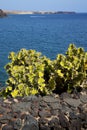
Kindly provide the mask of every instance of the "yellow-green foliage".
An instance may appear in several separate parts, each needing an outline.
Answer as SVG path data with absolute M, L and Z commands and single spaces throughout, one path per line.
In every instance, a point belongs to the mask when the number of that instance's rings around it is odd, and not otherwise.
M 73 44 L 70 44 L 68 49 L 65 55 L 59 54 L 54 62 L 55 74 L 54 73 L 56 80 L 56 85 L 57 83 L 56 90 L 57 92 L 62 91 L 66 91 L 71 92 L 76 88 L 80 88 L 81 86 L 83 87 L 85 86 L 82 86 L 83 81 L 86 79 L 87 75 L 87 52 L 85 52 L 83 48 L 75 48 L 77 47 Z
M 53 91 L 55 87 L 55 83 L 53 79 L 54 78 L 51 72 L 52 68 L 52 61 L 44 56 L 41 55 L 41 53 L 34 51 L 36 50 L 31 50 L 21 49 L 17 54 L 13 52 L 11 52 L 8 58 L 12 61 L 5 66 L 5 67 L 9 76 L 9 77 L 6 83 L 7 85 L 7 89 L 6 87 L 5 93 L 11 95 L 13 97 L 19 96 L 23 96 L 33 94 L 48 94 L 52 92 L 52 89 Z
M 87 87 L 87 83 L 86 85 L 85 82 L 87 79 L 87 52 L 85 52 L 83 48 L 77 48 L 74 44 L 70 44 L 68 50 L 67 50 L 65 55 L 61 54 L 58 54 L 56 60 L 52 61 L 44 56 L 43 57 L 41 53 L 34 51 L 36 50 L 30 50 L 22 49 L 17 53 L 11 52 L 8 58 L 10 59 L 10 61 L 5 67 L 5 68 L 7 71 L 9 77 L 6 83 L 7 86 L 6 89 L 1 93 L 5 96 L 9 95 L 13 97 L 22 96 L 27 96 L 33 94 L 33 95 L 38 94 L 44 95 L 49 94 L 53 92 L 60 93 L 64 91 L 72 92 L 75 88 L 86 87 Z

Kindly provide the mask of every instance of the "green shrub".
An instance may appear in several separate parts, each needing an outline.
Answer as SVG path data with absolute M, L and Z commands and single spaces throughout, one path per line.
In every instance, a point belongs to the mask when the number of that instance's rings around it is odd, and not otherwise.
M 85 52 L 83 48 L 75 48 L 77 47 L 73 44 L 70 44 L 68 50 L 67 50 L 65 55 L 59 54 L 54 62 L 55 73 L 54 76 L 55 74 L 56 84 L 56 92 L 60 93 L 64 91 L 72 92 L 75 89 L 79 89 L 79 91 L 81 87 L 85 87 L 81 84 L 86 80 L 87 80 L 86 76 L 87 78 L 87 52 Z
M 21 49 L 17 54 L 13 52 L 11 52 L 8 58 L 12 61 L 5 66 L 5 67 L 9 76 L 9 77 L 6 83 L 7 86 L 4 93 L 6 94 L 4 95 L 11 95 L 12 97 L 21 96 L 29 95 L 34 94 L 34 95 L 37 94 L 45 95 L 46 94 L 52 93 L 52 89 L 53 91 L 55 87 L 55 83 L 54 76 L 52 74 L 52 61 L 44 56 L 41 55 L 41 53 L 34 51 L 36 50 L 31 50 Z
M 7 71 L 8 75 L 8 79 L 6 83 L 7 87 L 6 85 L 6 88 L 0 93 L 6 97 L 9 95 L 13 97 L 22 96 L 26 96 L 34 94 L 34 95 L 38 94 L 42 95 L 51 94 L 52 92 L 61 93 L 67 91 L 71 93 L 75 89 L 79 90 L 83 87 L 86 87 L 87 89 L 87 52 L 85 52 L 83 48 L 77 48 L 74 44 L 70 44 L 68 50 L 67 50 L 65 55 L 61 54 L 58 54 L 56 60 L 51 61 L 51 60 L 44 56 L 40 53 L 35 51 L 36 50 L 30 50 L 22 49 L 17 53 L 11 52 L 8 58 L 9 58 L 10 62 L 5 66 L 5 68 Z

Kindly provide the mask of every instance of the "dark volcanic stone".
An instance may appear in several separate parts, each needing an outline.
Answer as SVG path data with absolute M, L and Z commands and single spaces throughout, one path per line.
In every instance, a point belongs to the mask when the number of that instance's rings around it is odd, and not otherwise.
M 29 125 L 23 125 L 25 126 L 21 129 L 24 130 L 31 130 L 32 128 L 31 129 Z
M 64 114 L 60 112 L 59 116 L 59 120 L 60 124 L 63 128 L 68 128 L 69 127 L 69 123 L 67 119 L 64 115 Z
M 15 130 L 19 130 L 20 129 L 22 124 L 21 119 L 18 119 L 14 121 L 14 128 Z
M 39 130 L 38 126 L 36 126 L 33 122 L 32 124 L 27 125 L 23 125 L 25 126 L 21 129 L 24 130 Z
M 31 115 L 35 117 L 39 116 L 38 115 L 39 107 L 39 101 L 36 99 L 32 101 L 31 110 Z
M 8 115 L 4 115 L 0 117 L 0 122 L 3 124 L 9 123 L 7 122 L 12 118 Z
M 77 107 L 81 104 L 80 99 L 75 99 L 69 98 L 65 98 L 64 101 L 69 105 L 72 107 Z
M 43 118 L 47 117 L 51 117 L 51 112 L 49 108 L 48 109 L 44 109 L 40 111 L 39 112 L 39 116 L 41 117 L 45 117 Z
M 27 96 L 23 98 L 23 101 L 27 102 L 36 101 L 38 100 L 37 96 L 31 95 L 32 96 Z
M 20 102 L 20 103 L 13 104 L 12 108 L 14 112 L 20 111 L 23 112 L 31 111 L 31 102 L 26 102 L 28 103 L 24 102 Z
M 81 124 L 80 120 L 73 120 L 70 127 L 70 130 L 81 130 Z
M 38 117 L 39 108 L 33 108 L 31 111 L 31 115 L 35 117 Z
M 51 110 L 51 113 L 53 116 L 57 116 L 59 114 L 59 110 Z
M 62 104 L 62 107 L 60 109 L 62 112 L 67 114 L 68 112 L 68 115 L 71 111 L 72 113 L 72 110 L 68 105 Z
M 31 96 L 22 98 L 12 99 L 2 100 L 2 97 L 0 100 L 0 130 L 87 130 L 87 105 L 86 94 L 78 94 L 79 96 L 77 97 L 73 94 L 69 94 L 65 93 L 59 96 L 61 97 L 59 97 L 56 95 L 42 96 L 44 97 L 38 96 Z M 11 104 L 10 102 L 11 100 Z
M 24 125 L 25 123 L 23 130 L 26 130 L 24 128 L 28 129 L 26 128 L 30 127 L 28 128 L 31 130 L 35 129 L 33 130 L 38 130 L 38 123 L 36 119 L 32 116 L 30 115 L 26 115 L 26 117 L 24 119 Z M 31 129 L 32 127 L 33 129 Z
M 87 102 L 85 105 L 84 103 L 82 107 L 84 112 L 87 113 Z
M 83 128 L 85 128 L 87 130 L 87 121 L 85 121 L 81 124 L 83 124 Z
M 51 103 L 49 104 L 50 106 L 53 110 L 57 110 L 61 108 L 61 107 L 60 103 Z
M 39 129 L 40 130 L 52 130 L 48 127 L 50 126 L 40 124 Z
M 70 98 L 72 96 L 68 93 L 65 92 L 61 94 L 60 97 L 61 99 Z
M 87 114 L 85 113 L 80 113 L 78 116 L 79 119 L 83 121 L 86 121 L 87 119 Z
M 59 119 L 58 118 L 54 118 L 48 122 L 49 125 L 52 129 L 52 127 L 55 128 L 59 128 L 60 124 Z
M 44 101 L 40 101 L 39 105 L 41 106 L 39 107 L 48 107 L 47 103 Z
M 73 111 L 69 113 L 69 118 L 72 119 L 77 119 L 78 115 L 77 117 L 76 115 Z
M 44 125 L 49 121 L 47 119 L 42 117 L 42 118 L 39 119 L 39 125 Z
M 44 98 L 43 96 L 43 101 L 47 102 L 48 103 L 54 103 L 59 101 L 58 98 L 57 98 L 50 96 L 45 96 Z
M 82 95 L 81 94 L 80 99 L 83 103 L 87 103 L 87 95 Z
M 6 125 L 1 129 L 4 130 L 14 130 L 12 126 L 8 125 Z

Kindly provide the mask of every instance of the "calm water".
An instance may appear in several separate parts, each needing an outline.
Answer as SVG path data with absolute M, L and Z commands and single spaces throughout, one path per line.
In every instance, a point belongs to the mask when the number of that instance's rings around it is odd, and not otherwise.
M 8 57 L 9 52 L 14 51 L 16 52 L 22 48 L 30 49 L 34 49 L 38 51 L 42 52 L 42 54 L 52 59 L 54 59 L 58 53 L 63 53 L 67 50 L 69 43 L 75 43 L 77 47 L 84 47 L 84 48 L 87 52 L 87 15 L 86 13 L 84 14 L 67 14 L 47 15 L 9 15 L 8 17 L 0 19 L 0 83 L 4 84 L 5 81 L 7 77 L 5 72 L 4 67 L 8 61 L 7 57 Z

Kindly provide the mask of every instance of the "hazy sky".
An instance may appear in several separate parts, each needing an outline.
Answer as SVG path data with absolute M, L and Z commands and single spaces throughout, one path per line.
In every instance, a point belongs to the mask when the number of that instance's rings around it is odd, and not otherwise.
M 87 12 L 87 0 L 0 0 L 0 7 L 1 9 L 10 10 L 22 10 L 37 11 L 70 11 L 83 12 Z

